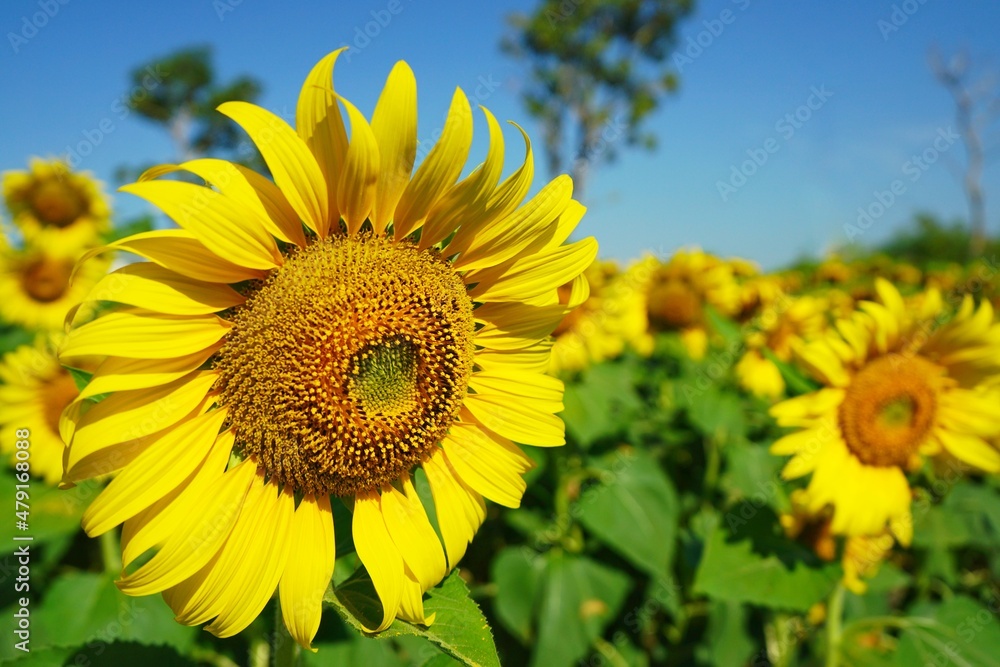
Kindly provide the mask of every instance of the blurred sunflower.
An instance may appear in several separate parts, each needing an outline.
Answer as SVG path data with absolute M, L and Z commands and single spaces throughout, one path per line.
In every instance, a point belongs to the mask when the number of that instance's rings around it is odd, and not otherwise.
M 703 358 L 708 344 L 709 330 L 704 306 L 710 305 L 723 315 L 730 316 L 738 311 L 740 304 L 740 292 L 731 264 L 700 250 L 679 250 L 666 264 L 656 264 L 655 258 L 647 258 L 644 263 L 655 263 L 649 267 L 641 266 L 650 273 L 646 289 L 646 314 L 650 333 L 668 331 L 678 332 L 690 356 L 695 359 Z
M 791 360 L 794 346 L 818 335 L 826 326 L 826 304 L 820 299 L 810 296 L 793 297 L 784 295 L 772 300 L 753 322 L 754 328 L 745 337 L 744 342 L 748 349 L 736 365 L 735 372 L 741 385 L 756 396 L 775 399 L 785 393 L 785 382 L 777 365 L 763 353 L 765 349 L 770 350 L 780 361 L 787 362 Z
M 103 277 L 110 263 L 103 259 L 81 266 L 74 275 L 74 267 L 78 253 L 65 253 L 34 245 L 25 250 L 11 248 L 5 239 L 0 238 L 0 292 L 5 296 L 0 302 L 0 320 L 28 328 L 51 331 L 62 330 L 66 316 L 73 307 L 77 306 L 90 290 Z
M 879 535 L 886 527 L 905 546 L 912 537 L 911 492 L 906 474 L 920 465 L 923 457 L 950 455 L 985 472 L 1000 472 L 1000 452 L 988 441 L 1000 435 L 1000 417 L 996 410 L 997 396 L 985 389 L 985 383 L 1000 371 L 1000 324 L 994 324 L 992 306 L 983 302 L 977 309 L 969 296 L 951 320 L 935 329 L 934 325 L 943 319 L 944 306 L 937 292 L 930 292 L 912 305 L 905 303 L 894 286 L 881 278 L 875 283 L 881 302 L 864 302 L 852 318 L 837 321 L 836 331 L 795 351 L 802 364 L 824 387 L 818 391 L 777 404 L 770 410 L 780 425 L 799 429 L 771 445 L 773 454 L 793 456 L 782 472 L 787 479 L 813 474 L 806 491 L 810 513 L 829 505 L 834 509 L 832 531 L 850 536 Z
M 635 300 L 636 293 L 624 284 L 627 274 L 622 273 L 616 263 L 608 261 L 595 261 L 580 279 L 560 287 L 560 301 L 568 307 L 575 307 L 583 299 L 582 303 L 566 316 L 553 333 L 554 339 L 550 363 L 550 372 L 581 370 L 592 364 L 619 356 L 624 351 L 626 343 L 642 333 L 644 323 L 634 315 L 635 308 L 630 308 L 631 302 Z
M 61 366 L 53 351 L 53 347 L 45 338 L 33 345 L 23 345 L 8 353 L 0 361 L 0 447 L 3 454 L 8 455 L 13 465 L 15 431 L 27 426 L 31 428 L 30 471 L 50 485 L 58 484 L 62 476 L 62 463 L 65 446 L 59 434 L 59 419 L 62 412 L 79 394 L 72 375 Z
M 27 243 L 44 246 L 47 250 L 69 253 L 97 243 L 99 235 L 109 226 L 110 210 L 99 183 L 87 172 L 73 172 L 62 160 L 45 160 L 33 158 L 28 171 L 9 171 L 3 174 L 3 193 L 14 222 L 21 230 Z
M 124 522 L 122 591 L 135 596 L 161 592 L 181 623 L 201 624 L 218 636 L 235 635 L 257 617 L 277 586 L 285 622 L 294 639 L 307 648 L 315 634 L 335 558 L 331 495 L 353 507 L 353 542 L 382 602 L 383 616 L 372 631 L 385 630 L 396 617 L 428 625 L 421 596 L 456 565 L 485 516 L 483 497 L 513 508 L 519 506 L 530 461 L 512 441 L 540 446 L 563 445 L 562 382 L 546 375 L 551 333 L 570 310 L 559 301 L 558 286 L 574 281 L 594 259 L 598 248 L 593 238 L 566 244 L 585 209 L 571 198 L 572 181 L 558 176 L 521 207 L 534 173 L 530 143 L 522 167 L 500 183 L 505 148 L 500 125 L 484 110 L 491 140 L 486 160 L 457 184 L 472 142 L 472 113 L 466 96 L 457 89 L 440 139 L 411 177 L 417 144 L 416 81 L 405 62 L 393 67 L 370 122 L 330 86 L 338 50 L 317 63 L 300 90 L 295 130 L 270 112 L 245 102 L 227 102 L 218 109 L 242 126 L 258 146 L 276 182 L 226 161 L 205 159 L 155 168 L 124 190 L 153 202 L 185 229 L 138 234 L 112 244 L 152 260 L 117 270 L 94 293 L 124 306 L 70 332 L 61 354 L 65 361 L 91 354 L 107 356 L 92 379 L 93 391 L 114 393 L 88 410 L 79 401 L 65 411 L 62 426 L 69 443 L 65 481 L 76 482 L 113 457 L 127 464 L 85 513 L 84 528 L 94 536 Z M 436 510 L 440 541 L 413 486 L 418 466 L 426 473 Z M 217 189 L 153 178 L 176 170 L 192 172 Z M 155 557 L 135 569 L 137 557 L 155 546 Z M 339 106 L 351 120 L 349 141 Z

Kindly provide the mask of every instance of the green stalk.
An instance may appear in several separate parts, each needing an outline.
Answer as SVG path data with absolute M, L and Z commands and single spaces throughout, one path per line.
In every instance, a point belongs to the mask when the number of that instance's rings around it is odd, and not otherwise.
M 103 564 L 106 571 L 112 573 L 117 577 L 122 570 L 123 564 L 121 558 L 120 545 L 117 530 L 113 529 L 105 532 L 100 535 L 99 540 Z
M 839 667 L 841 653 L 840 649 L 843 631 L 842 625 L 845 594 L 846 590 L 842 582 L 840 582 L 831 594 L 828 605 L 826 630 L 827 637 L 826 658 L 825 667 Z
M 280 603 L 275 603 L 275 626 L 273 648 L 274 663 L 275 667 L 294 667 L 298 661 L 299 647 L 288 631 L 285 625 L 281 610 Z

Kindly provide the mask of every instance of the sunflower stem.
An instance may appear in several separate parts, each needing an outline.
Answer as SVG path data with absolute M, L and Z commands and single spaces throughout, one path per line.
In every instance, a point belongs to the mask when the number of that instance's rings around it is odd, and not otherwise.
M 112 529 L 107 531 L 100 535 L 99 540 L 102 559 L 105 571 L 118 575 L 121 571 L 123 566 L 121 558 L 120 545 L 118 535 L 116 530 Z
M 274 659 L 273 663 L 275 667 L 294 667 L 298 662 L 299 647 L 288 631 L 283 618 L 280 604 L 275 604 L 275 630 L 273 634 L 273 648 L 272 652 Z
M 825 667 L 839 667 L 841 652 L 843 607 L 846 589 L 841 581 L 831 594 L 828 604 L 826 633 L 827 637 L 826 658 Z

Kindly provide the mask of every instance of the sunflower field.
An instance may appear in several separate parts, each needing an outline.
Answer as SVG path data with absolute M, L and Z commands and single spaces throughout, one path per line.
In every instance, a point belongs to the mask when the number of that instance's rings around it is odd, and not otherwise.
M 333 84 L 336 50 L 305 75 L 292 123 L 246 100 L 223 102 L 219 117 L 246 132 L 259 152 L 259 164 L 207 157 L 151 167 L 121 188 L 163 218 L 127 222 L 116 213 L 104 183 L 56 158 L 33 158 L 3 174 L 4 237 L 0 251 L 0 447 L 7 518 L 0 522 L 1 665 L 478 666 L 994 666 L 1000 663 L 1000 273 L 997 257 L 919 264 L 872 251 L 763 273 L 750 258 L 722 257 L 691 246 L 614 262 L 574 229 L 586 213 L 569 176 L 538 178 L 530 139 L 455 92 L 440 138 L 421 160 L 416 156 L 416 77 L 404 61 L 391 68 L 372 114 L 360 112 Z M 490 137 L 486 155 L 470 154 L 473 129 Z M 520 156 L 515 171 L 504 171 L 504 151 Z

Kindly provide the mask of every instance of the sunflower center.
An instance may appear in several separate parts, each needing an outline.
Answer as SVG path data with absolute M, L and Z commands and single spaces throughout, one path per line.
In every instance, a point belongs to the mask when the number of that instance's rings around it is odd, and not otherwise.
M 648 312 L 650 319 L 654 326 L 664 329 L 680 329 L 693 325 L 700 320 L 702 309 L 701 298 L 684 282 L 671 280 L 654 286 L 650 291 L 648 298 Z
M 30 199 L 30 205 L 37 218 L 42 222 L 55 227 L 67 227 L 84 213 L 86 207 L 83 199 L 77 191 L 69 185 L 57 180 L 45 180 L 34 187 Z
M 72 261 L 67 261 L 43 257 L 30 261 L 21 271 L 21 284 L 24 292 L 37 302 L 48 303 L 58 300 L 65 294 L 68 288 L 73 266 Z
M 71 373 L 60 367 L 58 373 L 46 382 L 44 388 L 42 405 L 44 420 L 53 433 L 59 433 L 59 423 L 63 410 L 80 394 Z
M 285 264 L 254 290 L 232 319 L 234 326 L 218 358 L 220 402 L 229 407 L 231 424 L 244 455 L 254 457 L 269 476 L 306 493 L 346 496 L 391 482 L 425 458 L 446 432 L 462 404 L 472 369 L 474 325 L 471 300 L 460 277 L 436 253 L 366 235 L 318 242 L 290 256 Z
M 864 366 L 852 379 L 839 410 L 839 421 L 847 447 L 865 464 L 883 467 L 904 467 L 926 438 L 934 422 L 937 404 L 935 387 L 940 371 L 933 363 L 919 357 L 908 358 L 889 356 L 877 359 Z

